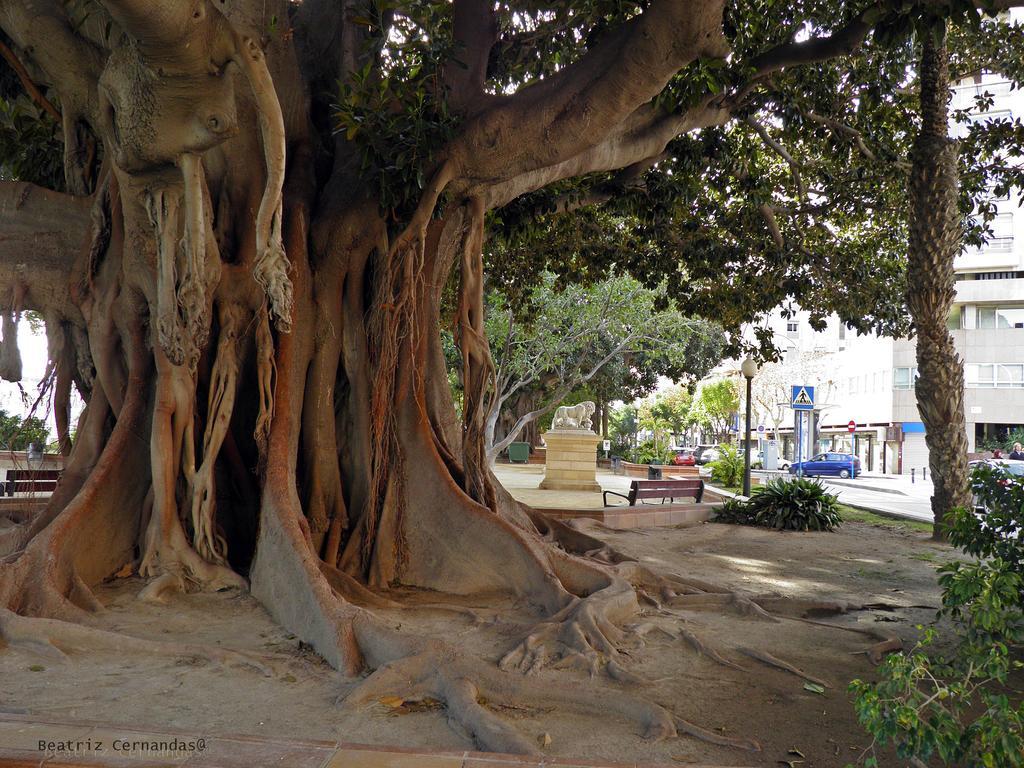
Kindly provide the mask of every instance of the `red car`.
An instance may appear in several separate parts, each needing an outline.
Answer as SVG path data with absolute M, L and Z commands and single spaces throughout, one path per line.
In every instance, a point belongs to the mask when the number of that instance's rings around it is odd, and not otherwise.
M 671 460 L 671 464 L 678 466 L 695 466 L 696 462 L 694 454 L 692 450 L 680 450 L 682 451 L 677 451 Z

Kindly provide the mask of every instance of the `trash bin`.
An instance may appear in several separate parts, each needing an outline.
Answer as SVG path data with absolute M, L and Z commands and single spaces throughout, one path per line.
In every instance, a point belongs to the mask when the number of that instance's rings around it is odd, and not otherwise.
M 530 443 L 526 442 L 514 442 L 509 444 L 507 451 L 508 458 L 511 463 L 528 463 L 530 452 Z
M 648 480 L 658 480 L 663 479 L 662 470 L 662 466 L 659 464 L 652 464 L 654 463 L 648 465 Z

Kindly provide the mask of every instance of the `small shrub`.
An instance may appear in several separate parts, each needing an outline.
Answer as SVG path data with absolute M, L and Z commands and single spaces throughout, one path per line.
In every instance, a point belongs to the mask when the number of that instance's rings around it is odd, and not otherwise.
M 830 531 L 841 524 L 837 497 L 827 491 L 819 482 L 804 478 L 773 480 L 754 490 L 750 499 L 744 502 L 736 500 L 722 505 L 715 518 L 723 522 L 760 526 L 783 530 L 809 531 Z
M 726 445 L 719 448 L 720 458 L 709 463 L 711 470 L 711 479 L 714 484 L 735 487 L 741 485 L 743 480 L 744 464 L 742 452 L 733 446 Z
M 717 508 L 715 518 L 716 522 L 734 524 L 751 525 L 755 524 L 747 502 L 737 499 L 728 499 L 721 506 Z
M 644 441 L 638 445 L 636 449 L 632 452 L 632 462 L 642 464 L 659 463 L 664 464 L 668 462 L 668 453 L 666 449 L 656 447 L 654 441 Z

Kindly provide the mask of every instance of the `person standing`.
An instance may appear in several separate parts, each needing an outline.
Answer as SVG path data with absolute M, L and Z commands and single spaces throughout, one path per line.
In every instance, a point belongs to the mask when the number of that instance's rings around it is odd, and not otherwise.
M 1013 444 L 1013 449 L 1009 456 L 1009 459 L 1014 460 L 1024 460 L 1024 448 L 1020 442 L 1018 442 Z

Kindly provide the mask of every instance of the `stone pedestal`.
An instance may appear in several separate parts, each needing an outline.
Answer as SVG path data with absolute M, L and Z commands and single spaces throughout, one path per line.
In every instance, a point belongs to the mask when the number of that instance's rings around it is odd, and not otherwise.
M 549 431 L 543 435 L 547 448 L 545 476 L 539 487 L 542 489 L 588 491 L 598 492 L 602 489 L 596 480 L 596 448 L 601 438 L 590 430 L 557 429 Z

